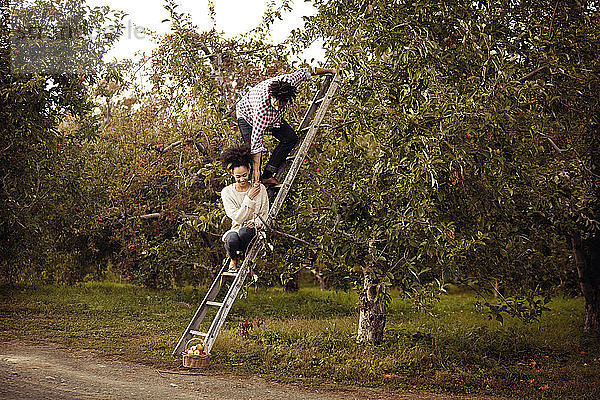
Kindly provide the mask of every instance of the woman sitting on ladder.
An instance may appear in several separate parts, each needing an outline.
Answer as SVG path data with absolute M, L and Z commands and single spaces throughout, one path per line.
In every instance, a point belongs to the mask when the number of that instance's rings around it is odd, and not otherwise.
M 266 222 L 269 209 L 269 202 L 265 186 L 259 182 L 251 183 L 251 174 L 252 158 L 249 145 L 246 144 L 226 149 L 221 153 L 221 162 L 231 173 L 235 182 L 225 187 L 221 192 L 222 201 L 226 214 L 232 221 L 231 229 L 222 236 L 228 254 L 231 260 L 229 266 L 229 272 L 237 272 L 241 265 L 241 261 L 249 244 L 263 224 L 260 218 Z

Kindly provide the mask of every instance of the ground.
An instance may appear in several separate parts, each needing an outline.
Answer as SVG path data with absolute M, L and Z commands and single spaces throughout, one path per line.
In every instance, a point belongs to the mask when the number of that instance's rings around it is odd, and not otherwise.
M 151 398 L 164 400 L 203 399 L 235 400 L 240 399 L 278 399 L 301 400 L 402 399 L 447 400 L 470 399 L 493 399 L 489 397 L 457 396 L 422 392 L 416 393 L 400 393 L 379 389 L 360 388 L 308 389 L 293 385 L 269 382 L 261 378 L 219 375 L 211 373 L 160 370 L 137 364 L 103 359 L 91 353 L 80 351 L 75 353 L 55 344 L 37 345 L 26 344 L 19 341 L 0 342 L 0 398 L 5 399 L 121 399 L 146 399 Z

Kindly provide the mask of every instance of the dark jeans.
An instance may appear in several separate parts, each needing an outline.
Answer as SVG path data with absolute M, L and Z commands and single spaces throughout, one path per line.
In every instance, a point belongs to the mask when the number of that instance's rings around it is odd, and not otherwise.
M 225 247 L 230 258 L 242 258 L 250 242 L 254 237 L 256 233 L 254 228 L 243 227 L 237 232 L 230 232 L 226 235 L 225 240 Z
M 272 153 L 270 158 L 266 164 L 262 178 L 268 178 L 276 173 L 279 168 L 285 161 L 287 157 L 298 141 L 298 137 L 289 124 L 283 119 L 280 128 L 272 128 L 272 135 L 279 140 L 279 144 L 275 148 Z M 241 135 L 244 142 L 250 144 L 251 140 L 252 127 L 244 118 L 238 119 L 238 124 Z

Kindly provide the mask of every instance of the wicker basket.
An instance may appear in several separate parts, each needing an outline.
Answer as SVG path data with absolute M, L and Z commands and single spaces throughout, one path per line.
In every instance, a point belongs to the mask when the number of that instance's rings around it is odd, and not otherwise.
M 187 354 L 187 350 L 191 347 L 193 341 L 198 341 L 204 345 L 204 341 L 199 338 L 193 338 L 187 342 L 183 354 L 183 366 L 187 368 L 203 368 L 207 366 L 209 361 L 210 354 L 190 355 Z

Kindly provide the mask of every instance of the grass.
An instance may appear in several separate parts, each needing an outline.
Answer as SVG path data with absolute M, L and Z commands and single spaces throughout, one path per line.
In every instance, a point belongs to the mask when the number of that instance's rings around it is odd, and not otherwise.
M 315 288 L 305 288 L 295 295 L 276 289 L 249 290 L 246 296 L 237 300 L 214 347 L 210 369 L 215 373 L 255 374 L 279 381 L 316 385 L 340 384 L 347 385 L 382 386 L 404 390 L 424 389 L 461 393 L 495 394 L 520 398 L 591 399 L 600 397 L 600 347 L 582 334 L 583 299 L 556 298 L 550 305 L 551 310 L 539 322 L 528 325 L 509 319 L 501 326 L 475 307 L 475 298 L 469 292 L 444 295 L 429 314 L 415 312 L 406 301 L 394 299 L 389 313 L 384 343 L 379 346 L 359 346 L 354 342 L 358 319 L 355 293 L 322 292 Z M 171 352 L 205 292 L 190 288 L 165 291 L 151 291 L 124 284 L 90 282 L 78 286 L 6 287 L 0 289 L 0 337 L 38 343 L 57 342 L 76 350 L 90 350 L 102 357 L 129 360 L 161 368 L 178 368 L 181 360 L 171 357 Z M 249 321 L 247 329 L 241 329 L 241 320 Z

